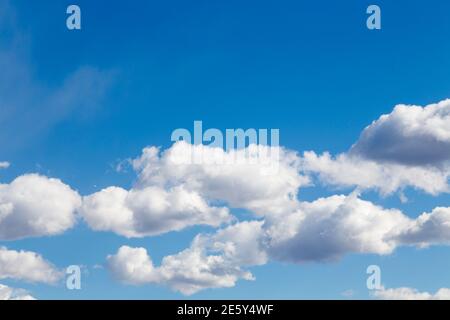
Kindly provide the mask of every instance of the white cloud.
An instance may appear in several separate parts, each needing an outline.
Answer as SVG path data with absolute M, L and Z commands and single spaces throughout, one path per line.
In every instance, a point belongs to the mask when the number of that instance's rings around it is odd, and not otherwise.
M 260 265 L 266 263 L 267 257 L 265 253 L 261 248 L 262 222 L 253 222 L 243 222 L 223 229 L 212 235 L 198 235 L 194 240 L 189 248 L 177 254 L 164 257 L 159 268 L 154 265 L 145 248 L 133 248 L 126 246 L 122 246 L 115 255 L 108 256 L 108 268 L 116 278 L 125 283 L 140 285 L 153 283 L 167 286 L 186 295 L 189 295 L 208 288 L 233 287 L 238 279 L 254 280 L 251 273 L 241 268 L 252 265 Z
M 413 245 L 421 247 L 434 244 L 448 244 L 448 228 L 450 221 L 447 208 L 437 208 L 430 214 L 425 214 L 413 220 L 396 209 L 386 209 L 364 200 L 359 199 L 357 193 L 348 196 L 337 195 L 310 202 L 300 202 L 296 211 L 280 215 L 267 215 L 264 221 L 241 222 L 218 231 L 211 235 L 200 234 L 194 240 L 189 248 L 177 254 L 165 257 L 159 267 L 155 266 L 144 248 L 122 247 L 117 254 L 108 257 L 108 268 L 118 280 L 132 284 L 156 284 L 165 285 L 184 294 L 192 294 L 202 289 L 220 287 L 231 287 L 240 279 L 252 280 L 251 274 L 243 268 L 264 264 L 271 260 L 295 263 L 335 261 L 348 254 L 367 254 L 388 255 L 401 245 Z
M 341 187 L 351 187 L 356 186 L 362 190 L 369 189 L 375 189 L 386 195 L 411 187 L 433 195 L 450 192 L 449 180 L 450 176 L 450 99 L 424 107 L 400 105 L 396 106 L 392 113 L 382 116 L 364 129 L 358 141 L 354 144 L 349 152 L 340 154 L 334 157 L 327 153 L 319 155 L 313 152 L 305 152 L 302 160 L 303 168 L 306 172 L 318 174 L 323 183 Z
M 297 211 L 285 217 L 266 221 L 269 240 L 268 249 L 273 259 L 298 263 L 311 261 L 315 262 L 336 260 L 349 253 L 357 253 L 390 254 L 397 246 L 396 236 L 411 220 L 396 209 L 385 209 L 375 205 L 370 202 L 359 199 L 355 193 L 349 196 L 335 196 L 319 199 L 313 202 L 303 202 Z
M 192 145 L 179 141 L 163 153 L 154 147 L 145 148 L 141 157 L 133 161 L 133 166 L 138 174 L 138 183 L 130 190 L 114 187 L 107 188 L 97 193 L 84 197 L 81 213 L 89 226 L 95 230 L 111 231 L 129 237 L 141 237 L 179 230 L 194 225 L 208 225 L 217 227 L 232 220 L 228 207 L 215 207 L 214 202 L 237 208 L 244 208 L 261 215 L 272 214 L 280 214 L 297 206 L 297 193 L 300 186 L 308 183 L 308 179 L 299 174 L 299 159 L 296 153 L 282 149 L 276 149 L 277 159 L 270 156 L 270 147 L 265 147 L 257 154 L 262 158 L 247 160 L 258 152 L 257 147 L 253 145 L 245 149 L 226 152 L 219 148 Z M 203 160 L 198 163 L 192 160 L 197 158 Z M 269 171 L 276 167 L 276 173 Z M 217 166 L 218 158 L 221 162 Z
M 172 147 L 161 154 L 158 148 L 153 147 L 145 148 L 141 157 L 133 161 L 134 168 L 139 172 L 139 184 L 143 186 L 156 185 L 163 186 L 184 185 L 187 189 L 196 191 L 208 200 L 218 200 L 226 202 L 230 207 L 247 209 L 259 214 L 278 213 L 294 208 L 299 187 L 309 183 L 309 179 L 299 174 L 300 168 L 300 159 L 296 153 L 279 147 L 268 147 L 252 145 L 244 149 L 226 151 L 222 149 L 200 145 L 191 145 L 184 142 L 177 142 Z M 276 158 L 270 155 L 277 154 Z
M 84 198 L 81 212 L 85 220 L 93 230 L 110 231 L 128 237 L 138 237 L 155 235 L 171 231 L 177 231 L 192 225 L 208 225 L 217 227 L 226 222 L 230 222 L 232 218 L 227 208 L 210 206 L 195 192 L 187 190 L 181 186 L 167 190 L 155 186 L 139 189 L 133 189 L 129 191 L 116 187 L 110 187 L 99 192 Z
M 355 192 L 348 196 L 337 195 L 326 198 L 321 198 L 312 202 L 301 202 L 297 211 L 283 216 L 267 217 L 264 225 L 267 249 L 272 259 L 297 263 L 329 261 L 337 260 L 343 256 L 351 253 L 384 255 L 391 254 L 397 247 L 407 245 L 421 247 L 426 247 L 432 245 L 450 245 L 450 208 L 437 207 L 430 213 L 424 213 L 416 219 L 412 219 L 397 209 L 386 209 L 359 198 Z
M 211 235 L 200 234 L 194 240 L 189 248 L 175 255 L 166 256 L 159 266 L 155 266 L 145 248 L 132 248 L 124 246 L 114 255 L 108 257 L 108 268 L 117 279 L 126 283 L 138 285 L 149 284 L 165 285 L 184 294 L 192 294 L 206 288 L 231 287 L 240 279 L 252 280 L 252 275 L 244 268 L 267 263 L 270 260 L 298 263 L 309 262 L 327 262 L 337 260 L 350 253 L 387 255 L 392 253 L 400 245 L 423 245 L 423 241 L 433 241 L 433 239 L 421 239 L 421 243 L 406 243 L 404 238 L 417 221 L 409 218 L 397 209 L 385 209 L 370 202 L 359 199 L 357 193 L 347 196 L 342 195 L 322 198 L 312 202 L 300 202 L 296 211 L 282 215 L 268 215 L 264 221 L 241 222 L 217 231 Z
M 437 207 L 430 213 L 424 213 L 414 220 L 409 223 L 398 237 L 398 241 L 404 244 L 409 244 L 424 247 L 434 244 L 450 244 L 450 207 Z
M 404 287 L 399 288 L 395 288 L 376 290 L 371 294 L 376 298 L 384 300 L 450 300 L 450 289 L 446 288 L 440 288 L 437 292 L 433 294 L 428 292 L 421 292 L 416 289 L 412 288 Z
M 450 170 L 446 171 L 433 167 L 408 166 L 392 163 L 382 163 L 343 153 L 333 158 L 328 152 L 318 156 L 315 152 L 309 151 L 304 153 L 302 161 L 303 163 L 303 170 L 310 173 L 317 173 L 321 181 L 325 184 L 340 187 L 357 187 L 361 190 L 375 189 L 384 195 L 388 195 L 405 188 L 409 186 L 433 195 L 450 192 L 450 188 L 448 182 L 450 175 Z
M 0 279 L 5 279 L 7 278 L 31 282 L 37 282 L 49 284 L 55 283 L 61 278 L 63 274 L 41 256 L 33 252 L 27 251 L 19 251 L 9 250 L 4 247 L 0 247 Z
M 5 169 L 9 168 L 10 164 L 9 162 L 3 161 L 1 162 L 0 163 L 0 169 Z
M 341 293 L 342 296 L 346 298 L 350 298 L 354 296 L 356 292 L 352 289 L 348 289 L 342 292 Z
M 256 237 L 252 237 L 252 230 L 239 227 L 240 233 L 230 227 L 216 233 L 213 237 L 197 236 L 189 248 L 177 254 L 165 257 L 160 266 L 156 267 L 145 249 L 124 247 L 115 255 L 109 257 L 109 266 L 114 275 L 123 281 L 136 284 L 154 283 L 166 285 L 187 295 L 205 288 L 233 286 L 238 279 L 251 279 L 250 274 L 241 267 L 262 264 L 270 259 L 296 263 L 333 261 L 351 253 L 388 255 L 401 245 L 425 246 L 435 244 L 448 244 L 450 216 L 447 208 L 436 208 L 432 213 L 413 219 L 396 209 L 386 209 L 359 198 L 358 192 L 368 189 L 376 189 L 385 196 L 410 186 L 434 195 L 449 191 L 448 180 L 450 173 L 445 166 L 411 164 L 367 158 L 353 150 L 333 158 L 327 153 L 319 156 L 313 152 L 306 152 L 301 158 L 294 152 L 280 148 L 278 174 L 267 174 L 264 166 L 257 163 L 241 163 L 234 161 L 252 150 L 242 150 L 226 152 L 221 149 L 204 146 L 195 146 L 180 142 L 163 152 L 154 147 L 144 149 L 142 156 L 132 162 L 134 168 L 138 173 L 138 182 L 131 191 L 123 191 L 123 197 L 127 197 L 129 192 L 139 192 L 148 188 L 158 188 L 166 191 L 181 186 L 184 190 L 195 193 L 206 203 L 220 202 L 231 208 L 244 208 L 265 219 L 264 222 L 246 222 L 260 224 Z M 337 195 L 310 202 L 302 202 L 297 199 L 299 188 L 309 184 L 309 179 L 302 174 L 317 173 L 323 182 L 340 187 L 357 187 L 349 196 Z M 117 222 L 117 228 L 109 226 L 105 228 L 119 233 L 122 226 L 129 224 L 125 229 L 135 231 L 136 227 L 130 227 L 135 219 L 135 210 L 121 209 L 129 218 Z M 227 230 L 227 237 L 235 240 L 222 248 L 220 254 L 207 254 L 213 240 L 220 244 L 224 242 L 216 239 Z M 246 251 L 236 239 L 247 239 L 244 247 L 255 251 Z M 231 247 L 233 255 L 226 254 Z M 213 164 L 220 158 L 220 165 Z M 250 259 L 247 264 L 242 257 Z M 242 258 L 237 260 L 240 251 Z
M 239 222 L 208 235 L 199 234 L 187 249 L 164 258 L 156 267 L 146 249 L 122 246 L 115 255 L 108 256 L 108 268 L 116 278 L 124 282 L 137 285 L 150 284 L 164 285 L 184 294 L 191 294 L 207 288 L 231 287 L 240 279 L 253 280 L 248 267 L 264 264 L 270 259 L 296 263 L 333 261 L 351 253 L 387 255 L 393 252 L 398 246 L 411 245 L 422 247 L 435 244 L 450 244 L 450 208 L 438 208 L 415 219 L 410 218 L 399 210 L 383 208 L 359 198 L 358 191 L 374 189 L 385 195 L 411 187 L 436 195 L 449 190 L 448 181 L 450 173 L 446 157 L 431 150 L 436 146 L 431 143 L 425 154 L 406 161 L 401 154 L 379 152 L 376 156 L 365 149 L 381 139 L 393 148 L 398 141 L 407 155 L 415 148 L 413 141 L 417 138 L 418 147 L 433 139 L 441 143 L 448 143 L 446 127 L 450 102 L 446 101 L 426 108 L 398 106 L 392 114 L 382 117 L 366 129 L 360 139 L 349 152 L 333 157 L 327 153 L 320 155 L 308 151 L 300 158 L 296 152 L 276 147 L 277 158 L 258 159 L 254 162 L 236 161 L 254 155 L 256 146 L 226 152 L 219 148 L 190 145 L 180 141 L 163 152 L 154 147 L 145 148 L 141 156 L 131 162 L 138 175 L 138 182 L 129 190 L 118 187 L 109 187 L 80 199 L 77 193 L 58 180 L 35 175 L 21 176 L 9 184 L 0 184 L 0 239 L 12 240 L 25 237 L 58 234 L 73 226 L 78 208 L 87 224 L 94 230 L 114 232 L 127 237 L 143 237 L 181 230 L 192 225 L 208 225 L 216 228 L 236 220 L 230 213 L 231 208 L 245 208 L 264 221 Z M 300 188 L 309 184 L 309 178 L 304 174 L 317 174 L 322 182 L 339 187 L 356 187 L 356 191 L 348 196 L 338 195 L 303 203 L 297 199 Z M 434 294 L 422 293 L 406 288 L 384 290 L 378 295 L 392 295 L 440 297 L 447 292 L 443 289 Z M 268 155 L 275 147 L 265 147 Z M 8 267 L 8 271 L 11 278 L 14 268 Z
M 360 138 L 352 148 L 351 152 L 376 161 L 399 163 L 403 165 L 414 165 L 425 166 L 434 165 L 439 166 L 444 164 L 450 160 L 450 99 L 423 107 L 417 106 L 398 105 L 394 108 L 393 112 L 387 115 L 383 115 L 364 130 Z
M 9 287 L 5 285 L 0 284 L 0 300 L 36 300 L 35 298 L 22 289 L 17 289 Z
M 74 225 L 76 220 L 75 211 L 81 204 L 81 200 L 78 194 L 69 187 L 57 179 L 53 179 L 34 174 L 20 176 L 9 184 L 0 184 L 0 239 L 7 240 L 11 240 L 29 237 L 47 236 L 59 234 L 70 228 Z

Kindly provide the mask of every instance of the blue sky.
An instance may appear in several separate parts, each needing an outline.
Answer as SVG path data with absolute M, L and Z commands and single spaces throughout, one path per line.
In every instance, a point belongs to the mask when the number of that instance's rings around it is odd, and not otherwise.
M 280 128 L 280 145 L 292 150 L 338 153 L 345 152 L 356 142 L 365 127 L 400 104 L 428 105 L 449 98 L 450 44 L 449 3 L 440 0 L 422 1 L 375 1 L 382 9 L 382 30 L 371 31 L 366 28 L 366 9 L 373 1 L 198 1 L 191 3 L 184 1 L 75 1 L 82 11 L 82 31 L 68 31 L 65 24 L 67 1 L 32 2 L 17 0 L 13 2 L 0 1 L 0 51 L 9 53 L 1 65 L 6 71 L 0 78 L 0 105 L 8 106 L 0 114 L 0 161 L 10 161 L 10 167 L 0 171 L 0 183 L 9 183 L 20 175 L 35 173 L 60 179 L 84 197 L 113 185 L 128 189 L 136 182 L 136 175 L 130 167 L 125 173 L 114 170 L 119 161 L 139 157 L 145 146 L 171 147 L 170 135 L 175 128 L 192 129 L 194 120 L 202 120 L 205 128 Z M 264 265 L 249 268 L 257 280 L 253 281 L 238 280 L 234 287 L 207 289 L 194 294 L 190 298 L 235 298 L 342 299 L 344 291 L 353 290 L 352 298 L 371 298 L 366 286 L 366 267 L 373 264 L 381 266 L 383 284 L 388 288 L 409 287 L 431 292 L 450 285 L 448 247 L 439 245 L 428 248 L 400 247 L 388 255 L 350 253 L 334 263 L 312 262 L 298 264 L 273 260 Z M 35 251 L 59 268 L 74 264 L 83 265 L 82 290 L 67 291 L 63 282 L 52 285 L 27 283 L 16 279 L 0 280 L 4 285 L 26 289 L 39 299 L 129 299 L 186 298 L 163 285 L 128 286 L 114 279 L 105 267 L 106 255 L 115 254 L 122 245 L 147 248 L 156 265 L 165 256 L 184 250 L 198 233 L 215 231 L 214 227 L 196 226 L 155 236 L 128 238 L 109 232 L 93 231 L 81 218 L 76 225 L 62 234 L 0 242 L 10 250 Z M 396 192 L 385 197 L 370 189 L 360 197 L 386 208 L 397 208 L 412 218 L 448 203 L 448 194 L 431 195 L 405 187 L 408 202 L 402 204 Z M 354 188 L 337 189 L 319 184 L 299 190 L 299 199 L 309 201 L 335 194 L 349 194 Z

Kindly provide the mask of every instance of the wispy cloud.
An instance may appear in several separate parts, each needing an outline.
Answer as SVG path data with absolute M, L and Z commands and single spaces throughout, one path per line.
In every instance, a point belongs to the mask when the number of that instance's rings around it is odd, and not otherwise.
M 30 57 L 31 49 L 28 40 L 28 35 L 22 31 L 16 22 L 14 11 L 8 1 L 0 0 L 1 16 L 8 17 L 0 20 L 0 30 L 2 35 L 0 42 L 0 92 L 0 144 L 4 150 L 19 147 L 26 142 L 30 143 L 35 137 L 44 133 L 53 126 L 73 115 L 81 115 L 92 114 L 100 106 L 105 93 L 112 84 L 114 77 L 114 72 L 110 70 L 102 70 L 88 65 L 76 67 L 73 72 L 67 75 L 55 86 L 46 85 L 38 81 Z

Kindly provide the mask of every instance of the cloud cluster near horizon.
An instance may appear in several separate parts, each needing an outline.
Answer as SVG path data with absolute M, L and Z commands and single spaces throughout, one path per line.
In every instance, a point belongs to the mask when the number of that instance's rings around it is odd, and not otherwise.
M 178 161 L 186 155 L 198 152 L 205 158 L 230 157 L 232 152 L 206 146 L 178 142 L 163 151 L 155 147 L 148 147 L 132 163 L 137 175 L 137 181 L 129 190 L 116 186 L 111 186 L 92 194 L 83 196 L 59 180 L 37 175 L 24 175 L 7 184 L 0 185 L 0 240 L 6 240 L 59 234 L 73 227 L 80 218 L 94 231 L 113 232 L 126 238 L 151 236 L 174 231 L 179 231 L 194 225 L 205 225 L 217 229 L 213 232 L 198 234 L 187 249 L 164 257 L 159 266 L 155 265 L 146 248 L 123 246 L 107 257 L 107 266 L 115 278 L 125 283 L 137 285 L 150 284 L 165 285 L 184 294 L 192 294 L 204 289 L 234 286 L 239 279 L 254 280 L 250 267 L 264 264 L 271 260 L 295 263 L 336 261 L 348 253 L 389 255 L 400 246 L 450 245 L 450 207 L 438 207 L 413 219 L 398 209 L 385 208 L 363 199 L 364 191 L 374 190 L 385 196 L 411 188 L 433 195 L 449 192 L 450 158 L 444 149 L 448 149 L 450 141 L 450 99 L 424 107 L 399 105 L 391 114 L 382 116 L 365 129 L 358 140 L 347 152 L 334 156 L 327 153 L 319 155 L 312 151 L 301 154 L 278 146 L 279 162 L 277 174 L 267 174 L 259 164 L 211 165 L 208 161 L 200 163 L 187 163 Z M 301 201 L 301 188 L 309 186 L 317 179 L 326 186 L 355 189 L 349 194 L 339 194 L 310 201 Z M 235 209 L 244 209 L 251 214 L 251 220 L 241 221 L 233 213 Z M 0 254 L 0 280 L 2 268 Z
M 372 295 L 376 298 L 382 300 L 450 300 L 450 288 L 442 288 L 436 291 L 436 293 L 422 292 L 414 288 L 404 287 L 398 288 L 383 288 L 379 290 L 375 290 Z
M 35 300 L 34 296 L 29 295 L 27 291 L 20 289 L 12 288 L 5 285 L 0 284 L 0 300 Z

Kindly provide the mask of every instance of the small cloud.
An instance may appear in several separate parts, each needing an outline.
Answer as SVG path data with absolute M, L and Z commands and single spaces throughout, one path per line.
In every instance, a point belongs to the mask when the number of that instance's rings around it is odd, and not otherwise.
M 2 284 L 0 284 L 0 300 L 35 300 L 35 298 L 29 294 L 26 290 L 13 288 L 7 286 Z
M 399 194 L 399 198 L 401 202 L 401 203 L 406 204 L 404 203 L 408 203 L 408 199 L 406 195 L 405 196 L 404 192 L 400 192 Z
M 10 163 L 9 162 L 3 161 L 4 162 L 0 162 L 0 169 L 6 169 L 10 167 Z
M 117 160 L 116 164 L 112 166 L 114 166 L 114 170 L 118 173 L 127 173 L 129 168 L 131 168 L 131 164 L 132 160 L 130 159 L 126 159 L 124 160 Z
M 418 290 L 414 288 L 406 287 L 401 287 L 399 288 L 391 288 L 387 289 L 383 288 L 372 293 L 372 296 L 378 299 L 383 300 L 450 300 L 450 288 L 442 288 L 434 293 L 424 292 Z
M 353 297 L 355 295 L 355 291 L 351 289 L 347 289 L 349 290 L 346 290 L 342 292 L 341 293 L 342 296 L 348 298 Z

